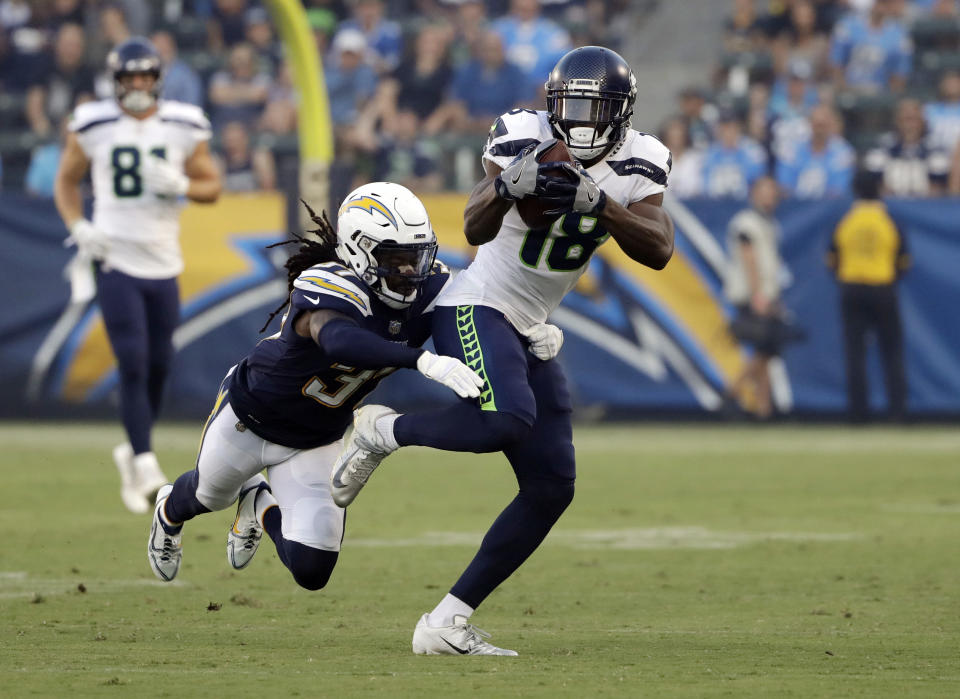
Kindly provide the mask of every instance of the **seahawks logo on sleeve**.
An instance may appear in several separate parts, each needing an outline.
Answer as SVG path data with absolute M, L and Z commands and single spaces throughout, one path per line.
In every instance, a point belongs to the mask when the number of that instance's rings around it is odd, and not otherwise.
M 302 309 L 328 308 L 342 311 L 350 315 L 366 317 L 372 315 L 367 289 L 354 274 L 338 263 L 331 262 L 313 266 L 301 273 L 294 283 L 294 290 L 290 297 L 293 306 Z

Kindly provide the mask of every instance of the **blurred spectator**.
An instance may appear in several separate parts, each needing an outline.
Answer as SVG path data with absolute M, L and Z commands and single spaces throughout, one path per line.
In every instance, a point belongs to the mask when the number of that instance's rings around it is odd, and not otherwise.
M 865 161 L 867 169 L 881 180 L 883 193 L 890 196 L 936 196 L 946 192 L 950 168 L 950 153 L 934 145 L 926 132 L 926 127 L 920 102 L 914 99 L 905 99 L 898 102 L 895 120 L 895 132 L 885 135 L 878 146 L 867 154 Z
M 245 39 L 254 49 L 257 54 L 259 62 L 259 71 L 274 76 L 282 60 L 282 53 L 281 48 L 275 37 L 268 13 L 263 7 L 251 7 L 245 14 Z
M 729 386 L 725 403 L 734 402 L 763 420 L 772 416 L 773 406 L 769 375 L 769 361 L 781 353 L 780 331 L 782 311 L 780 303 L 782 264 L 779 252 L 780 227 L 774 216 L 779 200 L 778 185 L 767 175 L 754 181 L 750 191 L 750 207 L 739 212 L 731 220 L 728 226 L 727 254 L 731 263 L 724 279 L 724 294 L 736 310 L 735 320 L 731 325 L 731 331 L 738 340 L 751 348 L 752 354 L 741 372 Z
M 681 117 L 686 123 L 693 146 L 700 149 L 706 149 L 711 144 L 713 128 L 711 116 L 715 116 L 715 108 L 707 103 L 705 90 L 695 87 L 687 87 L 682 90 L 678 96 L 680 113 Z
M 551 20 L 540 17 L 540 8 L 538 0 L 511 0 L 509 14 L 494 21 L 491 26 L 501 37 L 508 60 L 519 67 L 526 76 L 530 95 L 538 95 L 542 90 L 547 77 L 556 63 L 571 47 L 569 36 L 565 30 Z
M 261 130 L 275 134 L 283 134 L 292 133 L 297 127 L 297 106 L 296 95 L 292 85 L 291 69 L 289 63 L 283 62 L 280 67 L 276 78 L 271 84 L 266 107 L 258 125 Z
M 781 75 L 793 64 L 801 62 L 806 63 L 810 68 L 811 73 L 810 77 L 817 82 L 828 78 L 828 64 L 829 42 L 824 34 L 818 31 L 816 10 L 813 0 L 794 0 L 790 6 L 788 24 L 784 31 L 773 41 L 772 48 L 777 74 Z
M 384 18 L 384 4 L 382 0 L 354 0 L 353 9 L 353 18 L 342 22 L 339 26 L 338 33 L 358 31 L 364 38 L 367 52 L 366 58 L 378 73 L 388 72 L 396 68 L 400 62 L 403 45 L 401 28 L 397 23 Z
M 960 13 L 960 9 L 956 0 L 918 0 L 918 4 L 927 6 L 920 9 L 925 9 L 930 16 L 941 18 L 954 18 Z
M 330 9 L 312 8 L 307 10 L 307 18 L 309 25 L 313 32 L 314 38 L 317 45 L 318 55 L 322 57 L 326 55 L 329 49 L 330 38 L 336 30 L 337 22 L 336 16 Z
M 45 81 L 49 67 L 50 57 L 47 33 L 37 28 L 26 26 L 7 33 L 0 32 L 9 43 L 6 51 L 3 69 L 3 86 L 11 91 L 24 92 L 33 84 Z
M 601 45 L 619 51 L 623 42 L 621 36 L 623 28 L 629 30 L 631 23 L 628 17 L 618 18 L 615 14 L 620 3 L 603 0 L 572 0 L 566 10 L 560 22 L 570 32 L 571 46 Z M 620 19 L 627 20 L 621 23 Z
M 225 191 L 244 192 L 263 190 L 271 190 L 276 188 L 276 166 L 272 153 L 266 148 L 251 149 L 250 138 L 247 127 L 243 122 L 226 122 L 221 131 L 221 150 L 220 165 L 223 176 L 223 184 Z
M 762 45 L 762 24 L 758 19 L 754 0 L 733 0 L 731 12 L 725 21 L 724 42 L 724 50 L 729 53 L 750 52 Z
M 334 39 L 330 59 L 324 63 L 325 79 L 329 98 L 331 118 L 335 126 L 341 127 L 351 125 L 357 118 L 359 111 L 375 92 L 378 79 L 373 69 L 363 61 L 367 46 L 364 36 L 357 30 L 349 29 L 338 32 Z
M 249 44 L 239 43 L 230 50 L 228 70 L 219 71 L 211 78 L 209 92 L 213 122 L 215 127 L 221 126 L 229 121 L 239 121 L 250 126 L 259 118 L 266 102 L 271 82 L 269 75 L 257 72 L 256 54 Z
M 866 345 L 867 336 L 875 333 L 881 351 L 890 416 L 902 420 L 906 413 L 907 386 L 899 305 L 896 283 L 909 266 L 910 260 L 904 238 L 879 197 L 879 180 L 873 173 L 860 171 L 855 178 L 855 202 L 834 231 L 826 263 L 833 270 L 840 285 L 846 363 L 848 406 L 849 417 L 856 422 L 864 422 L 868 416 Z
M 506 61 L 500 35 L 493 31 L 486 31 L 480 39 L 477 58 L 458 69 L 455 75 L 449 101 L 442 116 L 449 120 L 450 127 L 456 130 L 472 133 L 486 133 L 498 116 L 518 106 L 529 97 L 525 77 L 518 67 Z M 438 118 L 429 131 L 435 132 L 439 130 L 444 119 Z
M 78 100 L 92 98 L 94 91 L 94 72 L 83 63 L 86 45 L 82 28 L 75 24 L 64 24 L 57 33 L 52 57 L 46 56 L 47 66 L 41 73 L 42 77 L 28 89 L 25 108 L 26 119 L 32 131 L 39 136 L 50 135 L 51 122 L 57 122 L 72 110 Z
M 123 9 L 117 5 L 105 5 L 100 13 L 99 22 L 100 33 L 102 38 L 107 43 L 107 52 L 113 48 L 131 37 L 131 33 Z
M 726 110 L 720 114 L 717 125 L 717 141 L 708 147 L 704 155 L 703 170 L 703 189 L 706 196 L 717 198 L 733 198 L 746 199 L 754 181 L 767 171 L 767 157 L 762 147 L 753 140 L 743 135 L 741 122 L 735 113 Z
M 906 28 L 894 15 L 894 0 L 875 0 L 866 16 L 856 13 L 849 14 L 836 25 L 831 42 L 830 56 L 837 88 L 874 93 L 889 89 L 897 92 L 903 89 L 911 69 L 912 43 Z
M 454 27 L 454 35 L 450 48 L 451 62 L 453 66 L 458 67 L 472 60 L 477 54 L 480 38 L 489 26 L 485 4 L 480 0 L 464 0 L 457 4 L 456 12 L 453 19 Z
M 960 140 L 960 72 L 953 70 L 945 72 L 941 78 L 939 87 L 940 101 L 926 104 L 924 108 L 924 114 L 930 134 L 932 144 L 951 153 Z
M 84 21 L 84 7 L 80 0 L 55 0 L 49 8 L 49 15 L 45 23 L 46 27 L 54 31 L 58 30 L 62 25 L 70 23 L 83 25 Z
M 749 87 L 746 120 L 746 132 L 748 136 L 756 141 L 769 151 L 769 144 L 770 136 L 768 126 L 768 120 L 770 96 L 770 88 L 765 82 L 757 82 Z
M 24 184 L 26 191 L 34 196 L 52 198 L 55 179 L 67 134 L 67 117 L 60 120 L 58 138 L 34 148 L 26 174 Z
M 801 61 L 790 63 L 786 79 L 782 78 L 775 83 L 772 89 L 768 109 L 771 151 L 774 157 L 778 161 L 790 158 L 797 144 L 802 143 L 810 138 L 809 116 L 812 110 L 820 101 L 818 90 L 811 81 L 812 73 L 808 63 Z
M 948 190 L 950 194 L 955 196 L 960 195 L 960 140 L 951 152 L 951 167 L 948 184 Z
M 166 31 L 157 31 L 151 37 L 151 41 L 161 57 L 164 67 L 162 94 L 163 99 L 179 101 L 200 106 L 204 106 L 204 87 L 201 79 L 194 69 L 184 61 L 178 58 L 176 45 L 173 35 Z
M 702 172 L 703 152 L 693 147 L 688 128 L 685 121 L 679 117 L 673 117 L 668 120 L 661 129 L 660 137 L 666 147 L 670 150 L 672 158 L 672 164 L 669 177 L 669 191 L 674 195 L 680 198 L 689 198 L 701 195 L 703 184 Z
M 792 154 L 777 164 L 776 179 L 786 192 L 797 198 L 816 198 L 846 196 L 849 192 L 857 157 L 852 146 L 839 135 L 839 119 L 831 106 L 821 105 L 812 110 L 810 117 L 810 138 L 797 146 Z
M 30 4 L 25 0 L 3 0 L 0 3 L 0 24 L 6 32 L 11 32 L 15 30 L 28 25 L 32 14 Z
M 416 192 L 429 192 L 439 190 L 443 183 L 442 175 L 438 170 L 436 154 L 432 152 L 428 144 L 418 138 L 420 120 L 414 111 L 407 109 L 401 109 L 396 114 L 387 133 L 381 136 L 374 158 L 373 180 L 395 182 L 403 185 Z
M 380 118 L 382 123 L 389 123 L 397 112 L 404 109 L 413 110 L 420 120 L 428 120 L 440 106 L 452 79 L 452 71 L 447 58 L 447 31 L 439 25 L 427 25 L 421 29 L 415 40 L 413 55 L 403 61 L 388 79 L 381 82 L 377 98 L 380 105 Z
M 213 12 L 207 23 L 208 41 L 208 47 L 213 53 L 218 53 L 245 40 L 245 24 L 244 17 L 247 4 L 246 0 L 214 0 Z
M 2 30 L 2 23 L 0 23 L 0 89 L 8 90 L 12 91 L 13 87 L 17 82 L 15 75 L 15 67 L 12 48 L 10 44 L 10 37 L 8 33 Z

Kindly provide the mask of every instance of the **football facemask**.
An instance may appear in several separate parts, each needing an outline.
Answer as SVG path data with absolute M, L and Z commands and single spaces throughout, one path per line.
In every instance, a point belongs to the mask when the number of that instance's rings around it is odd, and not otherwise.
M 622 138 L 622 126 L 630 116 L 626 113 L 629 101 L 626 96 L 607 96 L 595 94 L 571 94 L 560 92 L 548 96 L 547 105 L 555 127 L 574 156 L 581 160 L 589 160 L 598 156 L 609 146 Z
M 374 285 L 376 291 L 390 306 L 389 299 L 406 306 L 415 300 L 423 283 L 430 274 L 437 250 L 437 242 L 401 245 L 388 240 L 379 244 L 372 253 L 377 265 L 374 269 L 368 269 L 378 280 Z

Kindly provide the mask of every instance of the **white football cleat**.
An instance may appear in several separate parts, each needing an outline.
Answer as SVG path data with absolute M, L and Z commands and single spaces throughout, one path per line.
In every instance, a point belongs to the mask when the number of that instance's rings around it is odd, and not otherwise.
M 160 468 L 157 458 L 153 452 L 145 452 L 133 456 L 132 460 L 136 481 L 136 489 L 148 503 L 154 501 L 160 488 L 170 482 Z
M 258 549 L 263 533 L 263 527 L 257 516 L 257 499 L 269 497 L 275 504 L 271 489 L 265 480 L 259 484 L 251 487 L 242 492 L 239 497 L 237 514 L 234 522 L 228 533 L 227 556 L 228 561 L 233 568 L 238 570 L 246 567 L 250 562 Z
M 376 428 L 376 422 L 381 417 L 396 414 L 392 409 L 381 405 L 365 405 L 354 412 L 354 426 L 352 434 L 331 469 L 331 492 L 334 502 L 341 508 L 348 506 L 356 497 L 380 462 L 396 449 L 386 445 Z
M 454 625 L 446 627 L 429 627 L 428 622 L 429 614 L 424 614 L 416 625 L 412 641 L 413 653 L 420 655 L 480 655 L 519 656 L 516 651 L 497 647 L 484 640 L 490 638 L 490 634 L 470 624 L 465 616 L 457 615 L 453 617 Z
M 112 456 L 121 478 L 121 498 L 126 508 L 132 513 L 141 514 L 148 512 L 150 508 L 150 500 L 141 493 L 138 483 L 137 473 L 133 463 L 133 451 L 130 443 L 122 443 L 113 449 Z
M 161 487 L 158 493 L 153 515 L 147 549 L 148 557 L 152 570 L 159 579 L 165 582 L 172 581 L 177 575 L 182 558 L 181 531 L 171 536 L 164 528 L 160 519 L 160 510 L 174 487 L 168 484 Z

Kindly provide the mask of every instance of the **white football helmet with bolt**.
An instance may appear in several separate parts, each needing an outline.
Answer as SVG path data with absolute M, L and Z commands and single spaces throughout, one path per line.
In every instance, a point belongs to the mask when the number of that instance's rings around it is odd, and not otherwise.
M 337 227 L 337 254 L 386 305 L 396 309 L 406 308 L 417 299 L 421 285 L 430 274 L 437 248 L 437 242 L 425 208 L 419 199 L 408 189 L 395 183 L 375 182 L 358 187 L 346 197 L 338 212 Z

